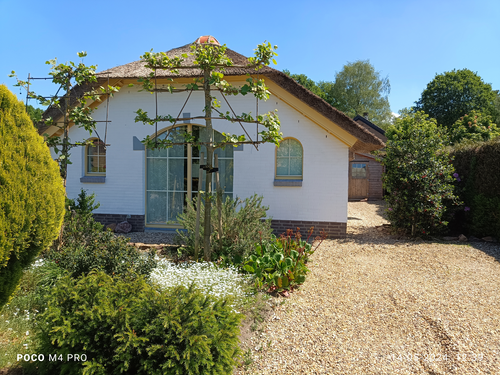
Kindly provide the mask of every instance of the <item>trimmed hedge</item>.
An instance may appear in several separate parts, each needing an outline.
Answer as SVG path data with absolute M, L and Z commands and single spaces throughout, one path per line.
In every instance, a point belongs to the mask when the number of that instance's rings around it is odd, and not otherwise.
M 175 374 L 179 375 L 202 374 L 231 374 L 239 352 L 239 326 L 242 315 L 232 311 L 230 304 L 223 300 L 208 296 L 193 288 L 177 287 L 163 292 L 147 283 L 143 277 L 126 279 L 112 277 L 101 271 L 93 271 L 87 276 L 76 279 L 68 277 L 61 279 L 48 298 L 48 309 L 39 317 L 37 337 L 39 344 L 37 353 L 56 353 L 66 359 L 68 354 L 86 354 L 86 362 L 62 361 L 36 362 L 27 366 L 38 366 L 39 374 L 122 374 Z
M 451 155 L 455 157 L 453 163 L 458 174 L 456 185 L 457 185 L 457 191 L 464 203 L 465 217 L 467 227 L 471 234 L 478 236 L 494 236 L 500 239 L 500 138 L 491 141 L 457 146 L 452 150 Z
M 64 217 L 64 208 L 65 194 L 57 163 L 52 159 L 49 149 L 37 132 L 25 110 L 24 104 L 18 100 L 4 85 L 0 85 L 0 308 L 8 301 L 18 285 L 24 268 L 31 264 L 37 255 L 51 244 L 58 234 Z

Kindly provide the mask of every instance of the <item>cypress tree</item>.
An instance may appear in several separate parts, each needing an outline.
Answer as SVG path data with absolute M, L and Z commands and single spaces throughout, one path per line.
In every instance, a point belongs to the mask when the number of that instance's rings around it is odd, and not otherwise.
M 30 265 L 41 251 L 49 246 L 59 233 L 64 215 L 65 194 L 57 163 L 52 159 L 50 152 L 43 139 L 37 132 L 23 104 L 8 89 L 5 85 L 0 85 L 0 308 L 6 304 L 18 285 L 24 268 Z

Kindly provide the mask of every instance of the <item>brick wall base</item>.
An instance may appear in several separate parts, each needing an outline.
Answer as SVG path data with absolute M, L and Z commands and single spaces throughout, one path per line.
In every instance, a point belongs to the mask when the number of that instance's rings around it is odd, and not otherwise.
M 286 233 L 286 229 L 293 229 L 295 232 L 297 227 L 299 228 L 303 239 L 305 239 L 310 228 L 314 226 L 313 237 L 320 236 L 320 232 L 324 229 L 330 239 L 335 238 L 346 238 L 347 224 L 345 223 L 334 222 L 312 221 L 282 220 L 272 220 L 271 226 L 275 235 L 278 236 L 283 233 Z
M 145 224 L 145 215 L 130 215 L 129 219 L 126 214 L 93 214 L 94 219 L 104 225 L 107 225 L 113 223 L 119 223 L 124 221 L 128 221 L 132 226 L 132 232 L 144 232 Z
M 286 229 L 292 229 L 295 231 L 299 227 L 304 240 L 310 228 L 314 226 L 313 237 L 320 236 L 320 232 L 323 230 L 327 233 L 328 237 L 327 238 L 346 238 L 347 224 L 345 223 L 334 222 L 312 221 L 282 220 L 272 220 L 271 226 L 275 235 L 278 236 L 283 233 L 286 233 Z M 132 232 L 145 232 L 145 215 L 133 215 L 129 218 L 124 214 L 93 214 L 95 220 L 104 225 L 107 225 L 113 223 L 119 223 L 123 221 L 128 221 L 132 226 Z

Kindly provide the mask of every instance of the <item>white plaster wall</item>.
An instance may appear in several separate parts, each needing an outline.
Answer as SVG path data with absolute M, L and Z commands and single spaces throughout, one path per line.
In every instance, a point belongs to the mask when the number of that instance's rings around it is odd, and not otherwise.
M 244 145 L 244 151 L 234 151 L 234 195 L 244 198 L 256 193 L 264 196 L 264 204 L 269 206 L 269 215 L 276 219 L 341 222 L 347 222 L 348 168 L 348 147 L 281 100 L 272 96 L 267 102 L 259 101 L 259 114 L 278 109 L 283 137 L 293 137 L 301 141 L 304 151 L 303 183 L 301 187 L 277 187 L 273 186 L 275 171 L 275 146 L 271 144 L 261 144 L 258 151 L 251 145 Z M 90 192 L 94 192 L 101 205 L 95 213 L 142 215 L 145 211 L 145 152 L 133 150 L 133 136 L 141 140 L 154 133 L 154 127 L 134 122 L 134 112 L 139 108 L 149 112 L 152 118 L 155 112 L 154 95 L 132 88 L 124 87 L 110 100 L 106 143 L 110 144 L 107 150 L 107 170 L 105 183 L 81 183 L 80 179 L 84 174 L 84 158 L 83 147 L 72 148 L 71 163 L 68 170 L 67 193 L 70 198 L 76 197 L 82 187 Z M 176 94 L 162 93 L 158 95 L 159 114 L 177 116 L 185 101 L 187 93 Z M 227 97 L 237 115 L 243 112 L 256 114 L 256 101 L 252 95 Z M 182 112 L 188 112 L 193 116 L 203 116 L 203 92 L 194 93 Z M 218 132 L 244 133 L 239 124 L 216 119 L 213 126 Z M 69 131 L 72 142 L 91 138 L 85 130 L 74 127 Z M 106 116 L 106 107 L 104 103 L 94 113 L 95 120 L 104 120 Z M 251 138 L 256 140 L 256 129 L 254 124 L 244 124 Z M 97 123 L 97 132 L 104 139 L 105 123 Z M 231 111 L 221 98 L 223 111 Z M 170 123 L 158 124 L 158 131 Z M 201 121 L 192 121 L 192 123 L 204 123 Z

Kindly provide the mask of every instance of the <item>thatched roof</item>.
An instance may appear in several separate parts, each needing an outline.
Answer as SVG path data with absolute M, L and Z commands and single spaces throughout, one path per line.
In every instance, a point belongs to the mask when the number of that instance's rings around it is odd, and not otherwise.
M 333 107 L 325 101 L 302 86 L 289 76 L 275 69 L 268 67 L 264 67 L 258 71 L 258 74 L 273 81 L 278 85 L 303 102 L 339 126 L 358 139 L 353 149 L 369 152 L 381 148 L 385 146 L 384 141 L 343 113 Z M 98 73 L 99 80 L 102 85 L 108 78 L 115 79 L 137 79 L 148 75 L 151 70 L 145 67 L 145 63 L 140 60 L 134 62 L 109 69 Z M 227 76 L 240 76 L 257 73 L 254 69 L 242 67 L 248 64 L 248 58 L 228 48 L 226 51 L 227 56 L 239 67 L 231 67 L 225 68 L 224 73 Z M 174 74 L 167 70 L 157 70 L 157 77 L 198 77 L 202 75 L 201 69 L 192 68 L 179 70 L 179 75 Z M 180 56 L 185 53 L 189 55 L 182 64 L 188 66 L 193 65 L 194 56 L 190 55 L 192 44 L 188 44 L 181 47 L 175 48 L 166 52 L 168 57 Z M 60 112 L 58 109 L 54 110 L 48 109 L 45 115 L 55 117 Z M 75 90 L 75 95 L 78 95 L 79 90 Z M 39 131 L 43 134 L 46 129 Z

